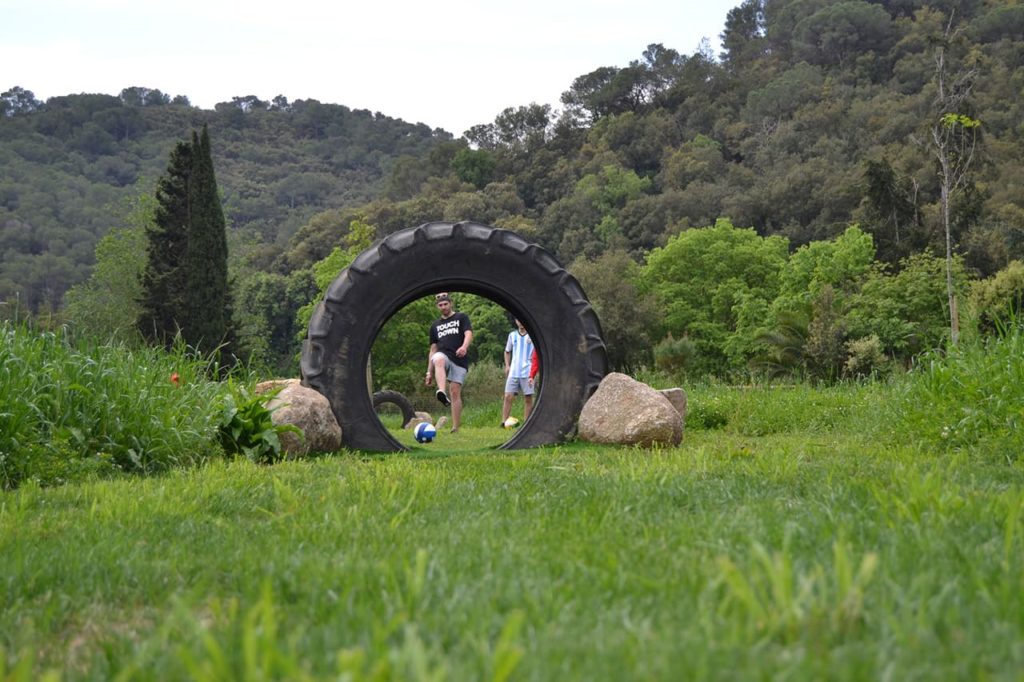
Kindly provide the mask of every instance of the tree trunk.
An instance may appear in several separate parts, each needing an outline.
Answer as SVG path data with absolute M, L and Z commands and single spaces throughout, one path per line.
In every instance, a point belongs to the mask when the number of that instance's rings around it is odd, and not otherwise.
M 950 215 L 951 170 L 944 156 L 942 162 L 943 176 L 941 186 L 941 195 L 942 213 L 945 235 L 946 257 L 946 281 L 950 322 L 951 342 L 954 346 L 958 344 L 960 333 L 957 300 L 953 280 L 953 260 Z

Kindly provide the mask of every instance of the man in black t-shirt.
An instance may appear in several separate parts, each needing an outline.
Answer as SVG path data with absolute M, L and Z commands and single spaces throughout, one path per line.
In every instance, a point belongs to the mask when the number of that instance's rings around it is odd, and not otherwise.
M 462 406 L 461 391 L 469 366 L 467 354 L 473 335 L 470 319 L 465 313 L 455 312 L 449 294 L 443 292 L 434 296 L 442 317 L 432 323 L 429 336 L 430 346 L 425 385 L 430 385 L 432 379 L 436 379 L 437 390 L 436 397 L 445 406 L 451 405 L 452 413 L 452 433 L 457 432 L 460 426 Z M 450 395 L 445 390 L 447 385 Z

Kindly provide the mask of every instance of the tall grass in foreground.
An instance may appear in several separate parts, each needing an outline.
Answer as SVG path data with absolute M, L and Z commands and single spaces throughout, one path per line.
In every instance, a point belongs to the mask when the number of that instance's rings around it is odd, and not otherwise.
M 1015 318 L 996 335 L 966 342 L 943 353 L 935 352 L 925 357 L 916 370 L 897 383 L 893 403 L 893 420 L 900 442 L 917 442 L 939 450 L 971 449 L 1010 461 L 1017 461 L 1024 450 L 1024 329 Z
M 93 472 L 102 474 L 123 471 L 148 473 L 201 461 L 220 451 L 216 444 L 217 395 L 225 388 L 204 378 L 208 364 L 189 357 L 182 349 L 172 353 L 151 349 L 131 349 L 118 345 L 74 345 L 63 332 L 37 332 L 4 320 L 0 325 L 0 488 L 12 488 L 30 477 L 46 485 L 81 478 Z

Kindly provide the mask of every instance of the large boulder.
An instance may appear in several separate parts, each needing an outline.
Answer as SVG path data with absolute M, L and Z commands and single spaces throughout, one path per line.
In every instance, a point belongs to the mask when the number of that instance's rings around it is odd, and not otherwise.
M 580 415 L 578 432 L 580 438 L 593 443 L 650 446 L 657 445 L 678 445 L 682 438 L 683 418 L 666 396 L 654 389 L 622 373 L 610 373 L 602 381 L 596 391 L 586 403 Z
M 270 386 L 263 386 L 271 382 L 265 382 L 257 387 L 257 392 L 262 393 L 275 388 L 283 387 L 267 404 L 268 409 L 272 410 L 272 422 L 277 425 L 287 424 L 294 425 L 304 434 L 304 439 L 292 432 L 285 432 L 280 435 L 283 453 L 290 458 L 313 452 L 331 452 L 339 450 L 341 446 L 342 432 L 332 411 L 329 401 L 322 395 L 313 389 L 302 386 L 298 380 L 285 380 Z

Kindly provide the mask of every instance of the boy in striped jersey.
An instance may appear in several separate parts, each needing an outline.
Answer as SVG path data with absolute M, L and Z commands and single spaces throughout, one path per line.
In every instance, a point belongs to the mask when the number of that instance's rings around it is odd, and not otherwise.
M 529 380 L 533 345 L 530 337 L 522 323 L 516 318 L 516 329 L 509 333 L 504 352 L 504 365 L 506 380 L 503 405 L 502 424 L 509 418 L 514 397 L 517 392 L 522 392 L 524 399 L 524 423 L 529 417 L 532 407 L 534 389 L 532 384 Z

